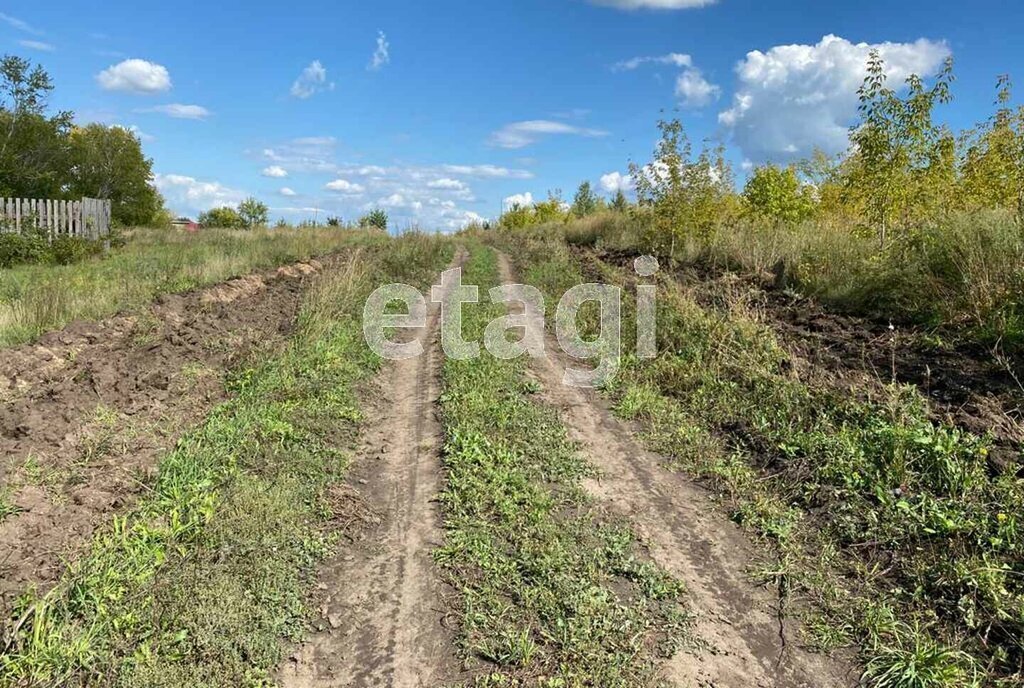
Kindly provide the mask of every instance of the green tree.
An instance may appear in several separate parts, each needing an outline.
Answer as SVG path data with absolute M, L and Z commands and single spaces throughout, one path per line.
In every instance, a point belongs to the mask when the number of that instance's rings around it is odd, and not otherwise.
M 894 223 L 908 224 L 914 214 L 912 210 L 926 210 L 924 200 L 949 199 L 952 189 L 941 189 L 940 184 L 949 182 L 953 172 L 949 133 L 934 124 L 932 115 L 936 104 L 949 102 L 952 78 L 952 60 L 948 58 L 931 88 L 927 88 L 920 76 L 912 75 L 906 80 L 907 94 L 902 96 L 886 86 L 885 63 L 876 49 L 869 56 L 866 79 L 858 91 L 861 121 L 851 132 L 852 153 L 845 170 L 846 188 L 851 200 L 862 205 L 868 221 L 878 234 L 880 245 L 884 246 Z
M 622 189 L 618 189 L 613 199 L 611 206 L 612 209 L 617 212 L 623 213 L 627 211 L 629 207 L 628 199 Z
M 70 134 L 70 158 L 71 162 L 69 192 L 72 197 L 87 197 L 112 199 L 112 220 L 123 226 L 144 226 L 154 223 L 163 207 L 163 199 L 153 185 L 152 160 L 144 155 L 140 141 L 134 133 L 123 127 L 90 124 L 83 127 L 75 127 Z
M 997 82 L 996 113 L 989 121 L 972 131 L 966 132 L 963 138 L 964 152 L 961 164 L 961 195 L 967 207 L 980 208 L 1004 208 L 1013 211 L 1019 219 L 1024 218 L 1024 105 L 1015 109 L 1011 106 L 1012 84 L 1008 75 L 1001 75 Z
M 643 166 L 630 162 L 630 174 L 635 183 L 638 204 L 652 211 L 652 220 L 647 241 L 653 249 L 667 252 L 673 259 L 677 242 L 684 237 L 708 238 L 716 227 L 735 213 L 736 202 L 731 169 L 725 160 L 723 147 L 704 149 L 696 159 L 692 159 L 692 148 L 681 123 L 677 119 L 658 123 L 661 135 L 651 162 Z
M 241 214 L 234 208 L 227 206 L 211 209 L 199 215 L 198 221 L 201 226 L 209 228 L 227 228 L 234 229 L 243 228 L 247 226 Z
M 68 133 L 72 125 L 72 115 L 68 112 L 60 112 L 50 118 L 45 115 L 46 100 L 53 87 L 51 79 L 43 68 L 17 56 L 5 55 L 0 60 L 0 195 L 45 198 L 59 197 L 67 181 L 68 167 Z
M 797 223 L 810 217 L 814 210 L 814 199 L 810 188 L 802 183 L 794 167 L 781 168 L 771 163 L 756 167 L 745 185 L 742 196 L 747 211 L 754 216 L 784 223 Z
M 577 217 L 580 218 L 593 214 L 599 210 L 602 205 L 602 201 L 593 190 L 589 181 L 585 181 L 580 184 L 574 198 L 574 201 L 571 207 L 571 213 Z
M 238 207 L 238 213 L 241 217 L 245 227 L 250 229 L 267 226 L 269 219 L 269 209 L 266 204 L 250 196 L 241 202 Z
M 378 208 L 370 211 L 360 219 L 359 223 L 360 227 L 371 227 L 386 231 L 388 227 L 389 218 L 386 211 Z

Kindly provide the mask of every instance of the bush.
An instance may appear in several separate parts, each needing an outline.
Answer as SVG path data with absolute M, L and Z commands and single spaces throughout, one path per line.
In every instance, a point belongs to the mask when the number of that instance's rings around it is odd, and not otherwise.
M 100 252 L 102 245 L 98 242 L 78 237 L 60 236 L 50 242 L 45 232 L 33 231 L 19 234 L 11 232 L 0 233 L 0 269 L 9 268 L 19 264 L 45 263 L 68 265 L 82 260 Z

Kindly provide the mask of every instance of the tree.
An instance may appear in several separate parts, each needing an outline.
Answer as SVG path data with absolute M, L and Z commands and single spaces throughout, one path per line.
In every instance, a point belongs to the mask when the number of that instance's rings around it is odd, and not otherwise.
M 199 215 L 198 221 L 201 226 L 209 228 L 229 228 L 234 229 L 243 228 L 247 226 L 241 214 L 234 208 L 227 206 L 211 209 Z
M 734 212 L 735 198 L 732 173 L 724 157 L 724 149 L 720 146 L 713 149 L 704 149 L 696 159 L 691 159 L 692 149 L 681 123 L 677 120 L 660 121 L 658 125 L 662 135 L 651 162 L 643 166 L 630 162 L 630 175 L 635 182 L 638 204 L 651 209 L 653 218 L 648 235 L 648 242 L 654 250 L 667 250 L 670 258 L 674 257 L 677 240 L 687 236 L 705 239 Z
M 70 159 L 71 163 L 69 193 L 73 197 L 86 197 L 112 199 L 112 220 L 123 226 L 141 226 L 153 224 L 163 207 L 163 199 L 152 183 L 152 161 L 143 154 L 140 140 L 134 133 L 123 127 L 90 124 L 84 127 L 76 127 L 70 133 Z
M 72 123 L 72 113 L 60 112 L 51 118 L 44 115 L 46 98 L 53 89 L 52 80 L 43 68 L 17 56 L 5 55 L 0 60 L 0 196 L 16 196 L 42 198 L 54 198 L 60 196 L 67 179 L 68 157 L 67 135 Z
M 621 188 L 617 190 L 610 207 L 617 212 L 623 213 L 627 211 L 629 207 L 628 199 Z
M 814 201 L 810 188 L 802 184 L 794 167 L 780 168 L 772 164 L 756 167 L 746 184 L 742 195 L 747 211 L 755 216 L 785 223 L 797 223 L 810 217 L 814 209 Z
M 360 227 L 373 227 L 385 231 L 387 230 L 389 218 L 387 212 L 382 209 L 374 209 L 361 218 L 359 222 Z
M 1012 96 L 1012 84 L 1008 75 L 1001 75 L 997 82 L 997 111 L 990 120 L 976 129 L 965 134 L 963 140 L 965 150 L 961 164 L 961 196 L 968 208 L 1005 208 L 1015 213 L 1018 219 L 1024 218 L 1024 106 L 1013 109 L 1010 104 Z
M 845 168 L 846 188 L 852 201 L 861 203 L 883 246 L 893 223 L 911 218 L 911 209 L 925 205 L 922 201 L 949 200 L 952 189 L 938 188 L 952 179 L 951 136 L 932 122 L 932 114 L 936 104 L 950 102 L 950 85 L 953 79 L 951 58 L 947 60 L 930 89 L 918 75 L 911 75 L 906 81 L 908 92 L 904 98 L 886 86 L 885 64 L 877 50 L 872 50 L 868 62 L 868 74 L 858 92 L 861 121 L 851 132 L 852 155 Z
M 250 196 L 241 202 L 238 207 L 238 212 L 245 227 L 251 229 L 266 226 L 269 221 L 269 207 L 255 198 Z
M 585 181 L 580 184 L 575 195 L 571 210 L 572 214 L 579 218 L 595 213 L 601 207 L 601 199 L 594 192 L 589 181 Z

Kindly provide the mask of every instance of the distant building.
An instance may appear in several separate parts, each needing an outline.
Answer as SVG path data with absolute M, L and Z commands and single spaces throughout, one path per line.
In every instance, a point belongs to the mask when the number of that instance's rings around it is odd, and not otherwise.
M 200 225 L 196 222 L 186 217 L 179 217 L 171 221 L 171 226 L 189 232 L 196 232 L 200 229 Z

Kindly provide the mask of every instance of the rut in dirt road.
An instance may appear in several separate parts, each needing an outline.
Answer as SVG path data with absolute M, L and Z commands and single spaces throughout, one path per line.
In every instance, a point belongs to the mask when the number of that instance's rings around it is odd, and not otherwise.
M 367 417 L 371 419 L 349 477 L 350 502 L 364 524 L 357 533 L 344 533 L 354 540 L 323 566 L 320 575 L 322 628 L 300 646 L 279 671 L 279 679 L 286 688 L 330 686 L 414 688 L 439 686 L 458 672 L 451 635 L 444 627 L 443 587 L 430 555 L 443 538 L 439 510 L 433 501 L 440 488 L 442 429 L 434 413 L 440 390 L 441 355 L 438 335 L 439 309 L 432 303 L 428 311 L 428 326 L 417 333 L 425 353 L 415 358 L 387 363 L 370 392 L 377 400 L 368 404 Z M 460 249 L 452 267 L 464 263 L 467 253 Z
M 736 525 L 717 512 L 707 493 L 684 477 L 661 468 L 662 459 L 641 447 L 628 424 L 615 417 L 604 400 L 594 392 L 564 385 L 562 380 L 567 364 L 575 368 L 586 364 L 566 361 L 553 337 L 548 336 L 546 357 L 534 360 L 529 371 L 541 385 L 541 398 L 558 411 L 572 438 L 600 473 L 600 478 L 584 482 L 588 491 L 604 505 L 629 519 L 655 563 L 687 584 L 686 600 L 696 617 L 693 632 L 700 650 L 679 653 L 662 666 L 662 677 L 678 686 L 713 686 L 717 688 L 790 687 L 837 688 L 856 684 L 856 675 L 849 666 L 799 648 L 797 629 L 780 620 L 777 597 L 751 582 L 746 573 L 755 553 Z M 503 283 L 514 281 L 507 256 L 498 254 Z

